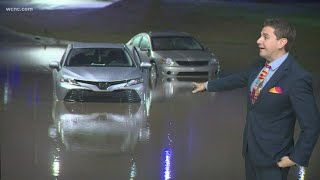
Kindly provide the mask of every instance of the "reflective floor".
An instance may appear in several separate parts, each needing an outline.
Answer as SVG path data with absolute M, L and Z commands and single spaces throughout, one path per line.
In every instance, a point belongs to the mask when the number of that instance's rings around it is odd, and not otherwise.
M 64 50 L 58 47 L 1 47 L 0 52 L 1 62 L 0 66 L 1 160 L 1 180 L 45 180 L 58 179 L 71 180 L 106 179 L 123 180 L 128 179 L 151 180 L 165 180 L 169 179 L 186 180 L 210 179 L 219 180 L 244 180 L 244 163 L 241 156 L 242 132 L 245 123 L 246 107 L 245 89 L 238 89 L 230 92 L 191 94 L 191 79 L 170 79 L 159 77 L 156 83 L 152 85 L 149 100 L 146 104 L 104 103 L 73 103 L 55 102 L 52 98 L 52 81 L 51 72 L 48 66 L 50 61 L 59 60 Z M 290 172 L 289 179 L 310 180 L 320 180 L 320 143 L 317 143 L 308 168 L 293 167 Z M 314 82 L 316 97 L 319 104 L 320 78 L 316 76 Z

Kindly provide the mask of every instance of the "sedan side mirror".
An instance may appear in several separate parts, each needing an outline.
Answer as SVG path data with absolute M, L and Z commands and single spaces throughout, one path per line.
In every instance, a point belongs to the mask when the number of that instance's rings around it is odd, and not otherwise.
M 146 48 L 142 47 L 144 48 L 140 48 L 140 51 L 148 51 L 150 49 Z
M 152 64 L 151 66 L 151 63 L 147 62 L 142 62 L 140 65 L 141 68 L 143 69 L 147 69 L 151 68 Z
M 59 62 L 55 61 L 51 62 L 50 61 L 49 67 L 53 69 L 59 69 Z

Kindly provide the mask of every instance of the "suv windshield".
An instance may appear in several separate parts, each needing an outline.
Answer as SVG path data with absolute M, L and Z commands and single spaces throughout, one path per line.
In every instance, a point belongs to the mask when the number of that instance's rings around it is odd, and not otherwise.
M 203 48 L 201 44 L 198 41 L 191 37 L 176 37 L 170 36 L 172 37 L 154 37 L 152 38 L 152 42 L 153 50 L 203 50 Z
M 123 49 L 117 48 L 77 48 L 71 50 L 69 55 L 66 61 L 65 66 L 71 66 L 102 67 L 131 67 L 135 66 L 128 52 Z

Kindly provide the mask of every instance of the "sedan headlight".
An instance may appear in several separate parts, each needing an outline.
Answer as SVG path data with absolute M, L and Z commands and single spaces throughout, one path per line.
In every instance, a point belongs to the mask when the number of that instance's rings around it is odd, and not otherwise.
M 143 83 L 143 78 L 141 77 L 139 78 L 128 80 L 128 82 L 125 86 L 125 87 L 134 85 L 138 84 Z
M 164 59 L 160 59 L 160 63 L 162 64 L 166 64 L 171 66 L 172 64 L 173 66 L 174 62 L 171 58 L 168 58 Z
M 211 58 L 211 63 L 218 64 L 219 63 L 217 59 L 215 58 Z
M 166 64 L 171 65 L 175 64 L 174 63 L 174 62 L 171 58 L 167 58 L 166 60 Z
M 61 77 L 60 82 L 67 83 L 71 85 L 74 85 L 79 86 L 79 85 L 74 79 L 66 78 L 62 78 Z

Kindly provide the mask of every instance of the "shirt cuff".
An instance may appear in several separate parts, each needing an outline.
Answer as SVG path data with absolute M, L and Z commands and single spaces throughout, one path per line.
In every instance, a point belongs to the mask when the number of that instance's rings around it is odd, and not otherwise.
M 205 82 L 205 88 L 207 91 L 208 87 L 208 82 L 209 81 Z
M 293 161 L 290 157 L 289 158 L 294 164 L 294 166 L 298 166 L 302 167 L 302 166 Z

